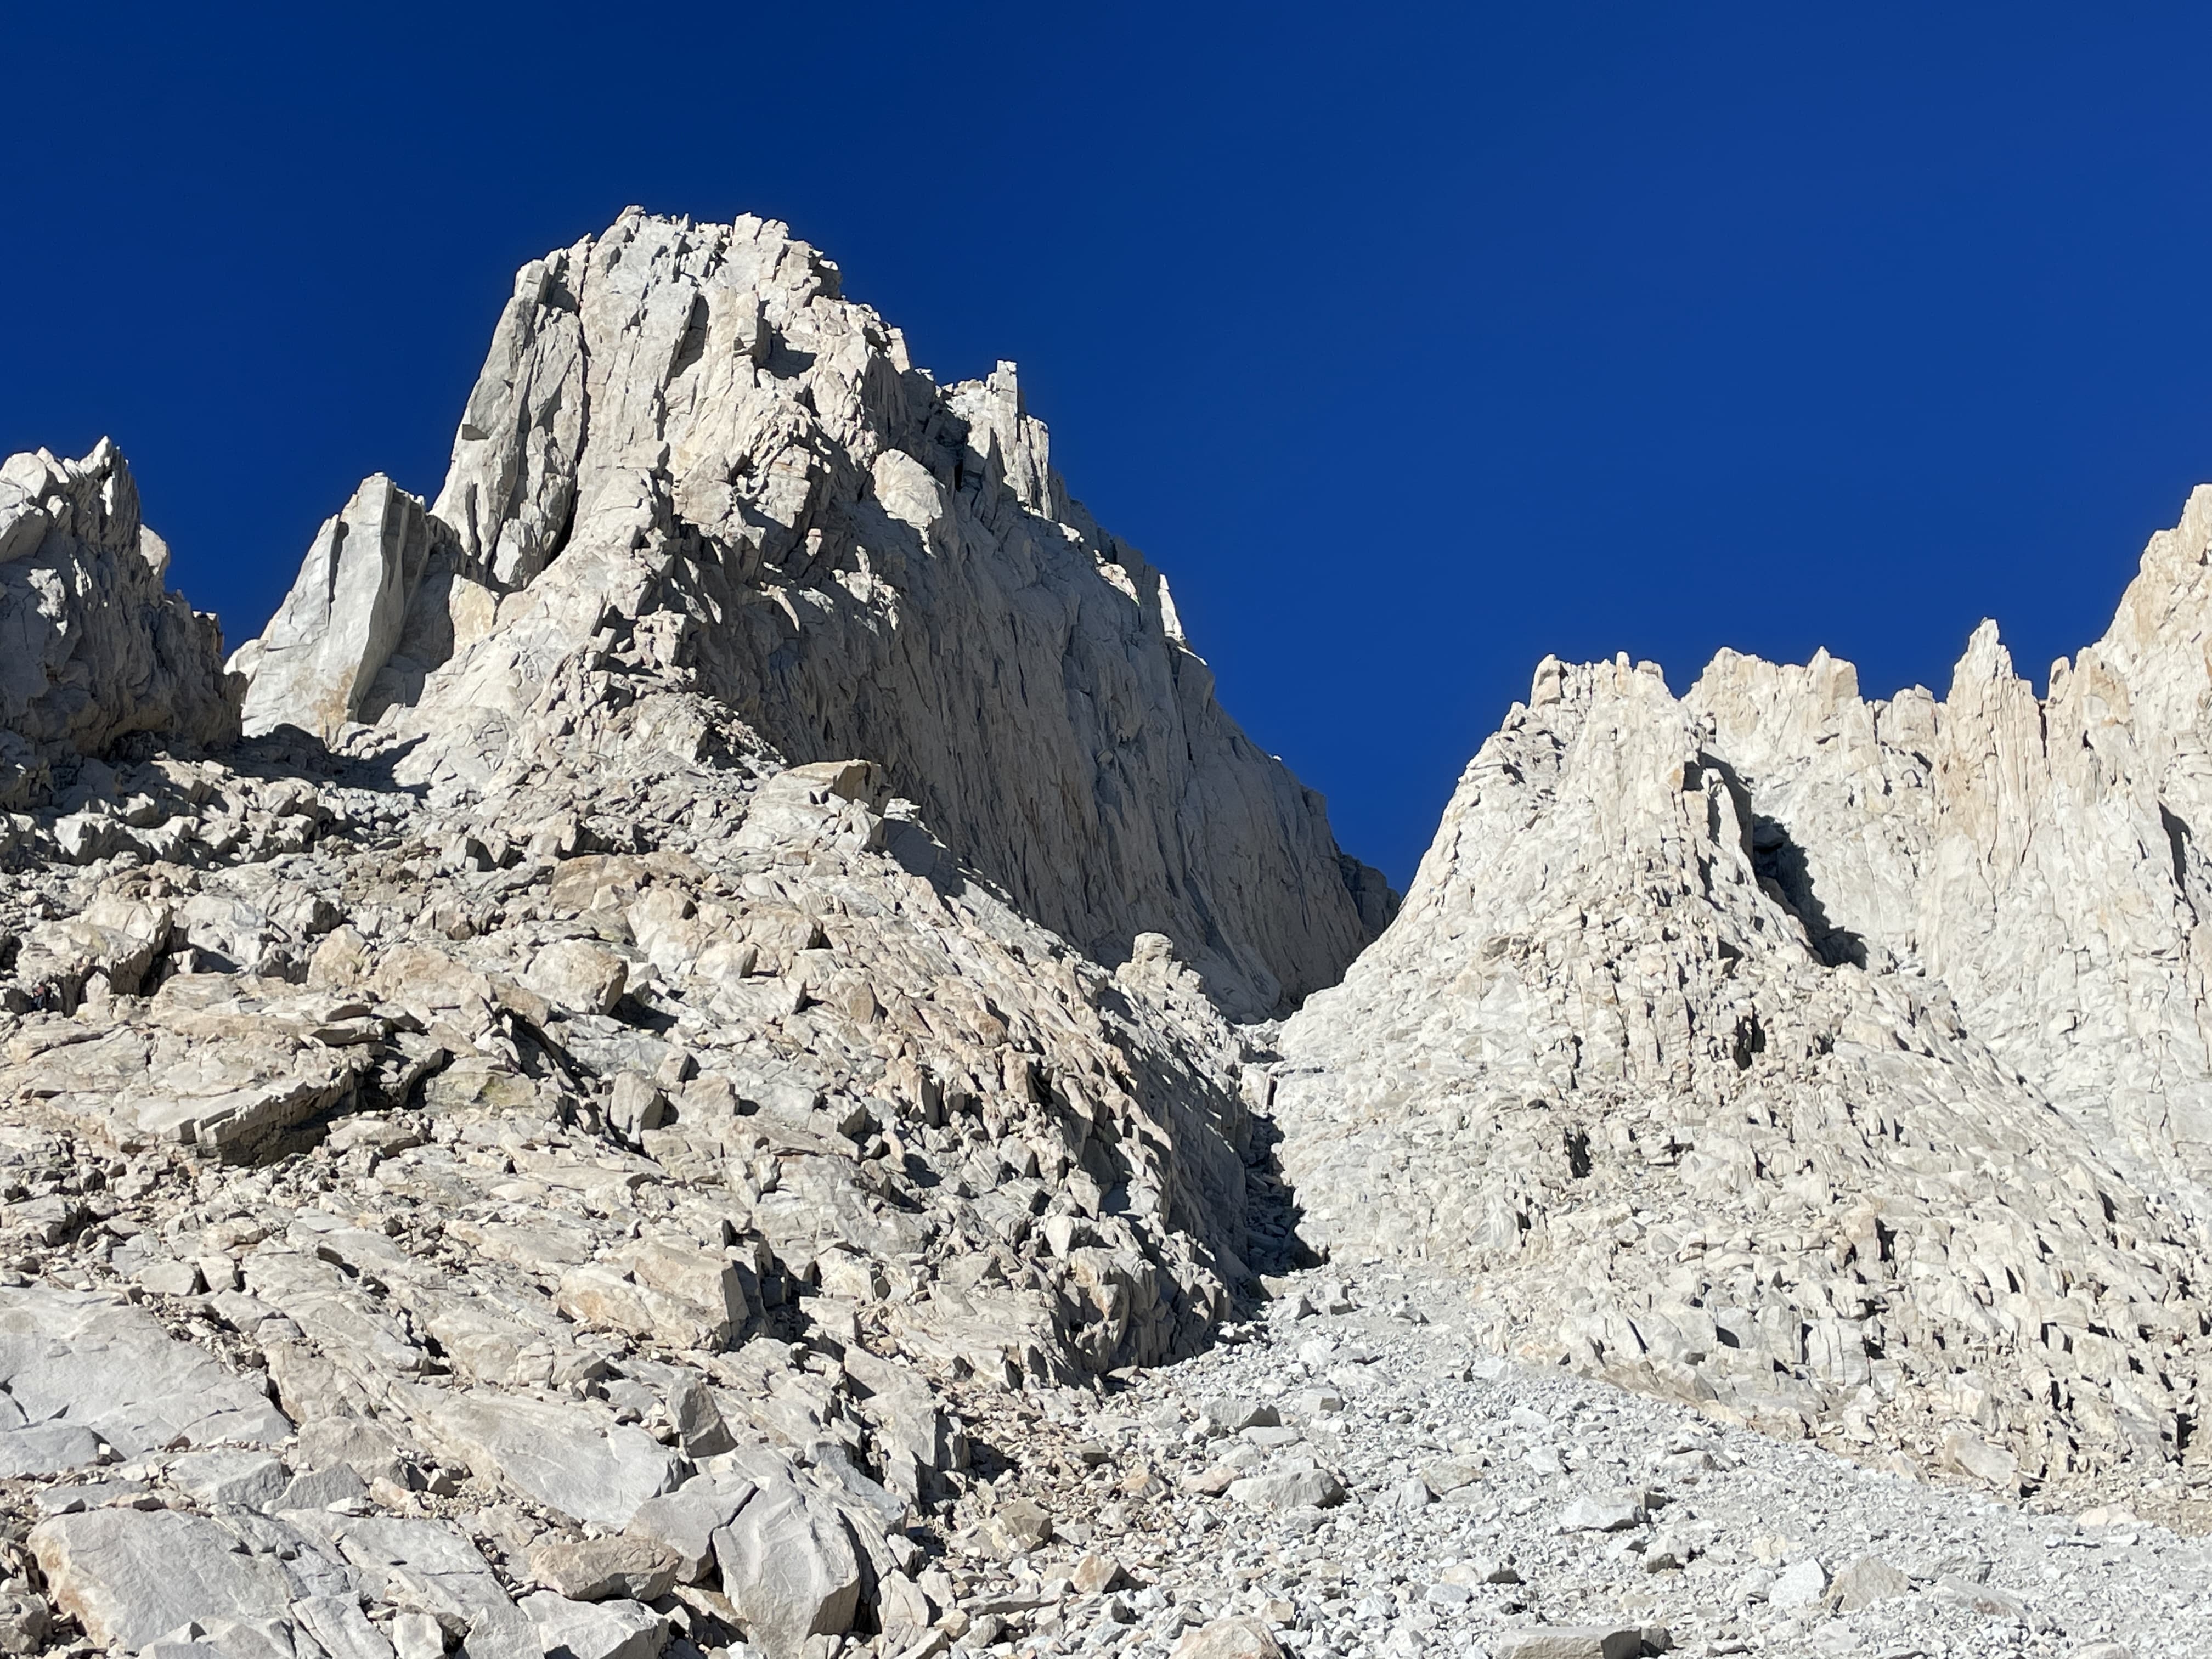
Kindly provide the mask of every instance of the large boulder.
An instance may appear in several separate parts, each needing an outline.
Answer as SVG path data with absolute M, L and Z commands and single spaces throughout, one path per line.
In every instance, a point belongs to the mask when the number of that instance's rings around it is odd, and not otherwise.
M 542 1401 L 475 1390 L 440 1404 L 429 1413 L 432 1428 L 473 1471 L 575 1521 L 617 1528 L 627 1525 L 645 1500 L 672 1490 L 679 1480 L 680 1459 L 637 1427 L 615 1425 L 606 1415 L 585 1406 Z
M 170 1337 L 148 1313 L 106 1297 L 34 1285 L 0 1290 L 0 1467 L 10 1476 L 47 1474 L 98 1462 L 100 1442 L 129 1457 L 173 1447 L 279 1440 L 291 1432 L 291 1425 L 257 1384 L 228 1371 L 208 1352 Z
M 808 1493 L 791 1481 L 768 1480 L 713 1537 L 724 1592 L 745 1622 L 752 1642 L 773 1659 L 798 1659 L 811 1636 L 840 1636 L 851 1629 L 858 1609 L 862 1581 L 860 1560 L 842 1516 L 823 1495 Z
M 174 1511 L 101 1509 L 48 1519 L 32 1529 L 27 1541 L 58 1607 L 78 1619 L 90 1641 L 108 1650 L 132 1652 L 190 1622 L 280 1619 L 288 1613 L 297 1587 L 274 1555 L 248 1555 L 236 1535 L 216 1522 Z

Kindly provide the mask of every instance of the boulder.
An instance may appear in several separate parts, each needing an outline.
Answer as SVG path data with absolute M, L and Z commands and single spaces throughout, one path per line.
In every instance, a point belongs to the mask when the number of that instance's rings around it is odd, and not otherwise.
M 1557 1522 L 1560 1532 L 1612 1532 L 1629 1530 L 1644 1524 L 1647 1516 L 1641 1503 L 1632 1498 L 1580 1498 L 1568 1504 Z
M 1569 1626 L 1535 1626 L 1502 1631 L 1488 1644 L 1497 1659 L 1636 1659 L 1644 1648 L 1642 1628 L 1636 1626 L 1586 1625 Z
M 688 1481 L 675 1493 L 648 1498 L 639 1505 L 628 1525 L 631 1533 L 673 1557 L 681 1582 L 697 1583 L 715 1559 L 714 1535 L 733 1518 L 757 1491 L 757 1482 L 741 1476 L 699 1475 Z
M 45 1520 L 32 1529 L 27 1540 L 58 1607 L 79 1620 L 88 1638 L 102 1647 L 133 1652 L 192 1620 L 284 1618 L 296 1591 L 278 1559 L 242 1553 L 240 1538 L 213 1521 L 169 1510 L 102 1509 Z
M 1342 1485 L 1330 1472 L 1316 1467 L 1279 1468 L 1236 1480 L 1227 1488 L 1228 1496 L 1240 1504 L 1255 1509 L 1283 1510 L 1301 1507 L 1331 1507 L 1344 1501 L 1346 1494 Z
M 648 1602 L 668 1592 L 676 1582 L 684 1562 L 676 1551 L 648 1538 L 634 1534 L 570 1541 L 550 1541 L 532 1547 L 527 1558 L 530 1572 L 538 1584 L 573 1601 L 592 1602 L 613 1599 Z
M 745 1623 L 751 1640 L 772 1659 L 799 1659 L 810 1636 L 842 1635 L 852 1628 L 860 1603 L 861 1565 L 845 1522 L 830 1504 L 789 1482 L 772 1480 L 764 1484 L 713 1537 L 723 1590 Z
M 126 1456 L 213 1442 L 268 1442 L 288 1436 L 292 1425 L 268 1400 L 260 1384 L 232 1374 L 204 1350 L 175 1340 L 146 1312 L 98 1296 L 30 1285 L 0 1289 L 0 1407 L 14 1425 L 0 1427 L 0 1464 L 21 1474 L 51 1473 L 95 1461 L 97 1437 Z
M 1815 1604 L 1828 1593 L 1831 1577 L 1823 1564 L 1814 1558 L 1804 1558 L 1788 1565 L 1774 1579 L 1768 1591 L 1769 1605 L 1785 1613 Z
M 556 941 L 536 953 L 524 975 L 528 986 L 562 1009 L 593 1014 L 606 1014 L 620 1001 L 627 983 L 628 965 L 615 953 L 586 940 L 572 939 Z
M 640 1429 L 617 1424 L 603 1412 L 579 1404 L 557 1403 L 477 1390 L 458 1395 L 431 1408 L 426 1423 L 469 1468 L 575 1521 L 617 1528 L 626 1527 L 645 1501 L 675 1488 L 679 1480 L 680 1459 Z
M 1905 1573 L 1878 1557 L 1861 1556 L 1846 1564 L 1835 1576 L 1829 1590 L 1838 1612 L 1854 1613 L 1879 1601 L 1909 1594 L 1913 1585 Z
M 480 1616 L 505 1614 L 514 1604 L 474 1543 L 450 1523 L 441 1521 L 374 1515 L 362 1518 L 333 1516 L 320 1523 L 344 1560 L 356 1569 L 357 1577 L 377 1598 L 429 1614 L 453 1629 L 465 1629 Z
M 322 1595 L 301 1598 L 292 1605 L 291 1616 L 301 1630 L 313 1638 L 330 1659 L 394 1659 L 392 1645 L 384 1632 L 368 1620 L 356 1595 Z
M 255 1509 L 275 1503 L 286 1493 L 290 1476 L 281 1459 L 270 1453 L 233 1450 L 211 1450 L 186 1455 L 172 1462 L 166 1475 L 169 1484 L 209 1507 L 241 1507 Z
M 1271 1628 L 1261 1619 L 1247 1616 L 1217 1619 L 1184 1631 L 1171 1650 L 1170 1659 L 1283 1659 L 1284 1650 Z
M 524 1597 L 520 1605 L 532 1622 L 545 1659 L 658 1659 L 670 1634 L 667 1620 L 635 1600 L 607 1600 L 588 1602 L 566 1600 L 549 1591 Z

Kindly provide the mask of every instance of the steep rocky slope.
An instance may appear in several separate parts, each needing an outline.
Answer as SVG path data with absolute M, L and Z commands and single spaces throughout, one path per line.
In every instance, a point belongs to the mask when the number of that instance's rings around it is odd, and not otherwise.
M 1720 1415 L 2014 1484 L 2191 1454 L 2212 1370 L 2204 1331 L 2203 867 L 2195 846 L 2208 723 L 2204 571 L 2210 495 L 2200 490 L 2179 530 L 2154 539 L 2112 632 L 2033 696 L 1984 626 L 1961 661 L 1949 697 L 1860 701 L 1850 667 L 1825 658 L 1790 669 L 1726 653 L 1680 700 L 1649 665 L 1540 665 L 1529 696 L 1468 766 L 1398 921 L 1336 989 L 1316 997 L 1285 1028 L 1276 1112 L 1310 1228 L 1341 1245 L 1410 1251 L 1474 1268 L 1496 1346 L 1562 1357 L 1630 1385 L 1705 1401 Z
M 278 617 L 222 671 L 212 626 L 167 597 L 120 457 L 9 462 L 33 579 L 7 625 L 60 640 L 7 718 L 25 757 L 0 897 L 0 1499 L 9 1554 L 0 1646 L 380 1659 L 465 1651 L 643 1659 L 673 1640 L 785 1656 L 912 1646 L 952 1604 L 930 1560 L 1020 1548 L 988 1480 L 1012 1448 L 971 1447 L 962 1416 L 994 1390 L 1069 1389 L 1194 1350 L 1291 1249 L 1244 1098 L 1244 1042 L 1221 1008 L 1263 1012 L 1334 976 L 1391 902 L 1378 880 L 1336 853 L 1320 805 L 1226 720 L 1157 575 L 1066 500 L 1010 377 L 940 393 L 869 312 L 835 299 L 835 269 L 774 226 L 694 227 L 638 216 L 524 273 L 434 510 L 378 476 L 321 530 Z
M 600 690 L 572 679 L 620 648 L 732 712 L 789 763 L 870 756 L 960 857 L 1000 884 L 1024 912 L 1101 960 L 1120 961 L 1138 933 L 1170 936 L 1229 1009 L 1257 1017 L 1328 984 L 1389 916 L 1388 888 L 1334 848 L 1320 801 L 1246 738 L 1213 701 L 1212 676 L 1184 641 L 1164 580 L 1073 501 L 1049 462 L 1046 428 L 1026 413 L 1012 366 L 946 389 L 911 364 L 900 331 L 841 295 L 837 267 L 775 223 L 696 224 L 629 213 L 605 233 L 524 267 L 460 423 L 446 483 L 428 510 L 377 477 L 321 532 L 283 611 L 234 664 L 249 676 L 248 730 L 289 723 L 333 739 L 356 720 L 422 741 L 398 775 L 495 790 L 500 779 L 568 750 Z
M 233 1656 L 270 1639 L 385 1656 L 419 1614 L 476 1654 L 691 1635 L 785 1655 L 854 1628 L 908 1644 L 931 1618 L 908 1523 L 986 1527 L 953 1390 L 1060 1386 L 1189 1349 L 1224 1316 L 1255 1244 L 1244 1187 L 1249 1134 L 1235 1036 L 1158 935 L 1111 975 L 1021 917 L 959 867 L 863 763 L 751 775 L 598 754 L 596 816 L 538 817 L 528 845 L 448 823 L 375 774 L 263 743 L 228 763 L 145 763 L 119 777 L 181 856 L 21 870 L 7 895 L 19 941 L 1 1080 L 9 1283 L 0 1292 L 0 1365 L 20 1414 L 0 1453 L 46 1590 L 21 1605 L 17 1641 L 61 1612 L 99 1644 L 137 1650 L 193 1620 Z M 133 1564 L 151 1559 L 180 1575 L 150 1583 Z M 260 810 L 276 834 L 224 827 Z

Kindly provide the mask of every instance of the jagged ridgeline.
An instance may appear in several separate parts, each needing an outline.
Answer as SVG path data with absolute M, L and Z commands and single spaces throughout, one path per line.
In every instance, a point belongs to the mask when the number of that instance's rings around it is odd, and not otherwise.
M 1120 960 L 1139 932 L 1170 936 L 1234 1012 L 1261 1016 L 1330 982 L 1389 914 L 1386 884 L 1336 849 L 1321 803 L 1222 714 L 1206 665 L 1187 647 L 1164 579 L 1073 500 L 1049 463 L 1046 428 L 1026 413 L 1012 364 L 948 390 L 911 364 L 901 332 L 841 294 L 837 267 L 774 222 L 697 225 L 629 214 L 606 233 L 523 269 L 461 422 L 447 482 L 428 510 L 378 476 L 323 530 L 279 616 L 232 664 L 248 675 L 246 731 L 291 723 L 330 738 L 356 720 L 425 739 L 401 780 L 454 775 L 487 790 L 501 776 L 588 754 L 612 726 L 645 726 L 689 757 L 712 751 L 720 726 L 739 720 L 789 763 L 868 757 L 963 859 L 998 883 L 1025 913 L 1103 960 Z M 608 665 L 624 670 L 621 699 L 609 697 Z
M 1097 1379 L 1191 1352 L 1305 1251 L 1427 1260 L 1489 1348 L 1692 1401 L 1725 1420 L 2005 1489 L 2112 1488 L 2205 1453 L 2212 1101 L 2203 825 L 2212 817 L 2212 491 L 2153 544 L 2109 633 L 2033 694 L 1985 627 L 1948 691 L 1865 702 L 1847 665 L 1723 656 L 1680 698 L 1650 665 L 1551 661 L 1466 771 L 1406 904 L 1334 844 L 1321 803 L 1226 719 L 1159 575 L 1067 496 L 1010 368 L 946 389 L 780 224 L 698 225 L 638 214 L 522 270 L 433 499 L 373 476 L 321 529 L 278 616 L 224 665 L 218 628 L 173 594 L 120 456 L 15 456 L 0 469 L 0 1649 L 92 1644 L 176 1659 L 426 1659 L 438 1652 L 632 1659 L 748 1644 L 775 1659 L 937 1652 L 957 1630 L 1115 1624 L 1098 1561 L 997 1596 L 1061 1522 L 988 1477 L 1045 1452 L 1037 1413 L 1097 1421 Z M 1049 1472 L 1120 1528 L 1168 1524 L 1160 1474 L 1093 1447 Z M 1346 1495 L 1304 1451 L 1286 1492 Z
M 216 627 L 170 595 L 119 456 L 16 457 L 0 475 L 0 742 L 8 878 L 0 886 L 0 1508 L 33 1530 L 0 1624 L 11 1651 L 76 1638 L 134 1652 L 181 1630 L 234 1659 L 427 1650 L 645 1659 L 681 1630 L 702 1649 L 744 1636 L 775 1659 L 862 1642 L 904 1652 L 951 1603 L 921 1524 L 982 1537 L 994 1501 L 971 1467 L 965 1401 L 989 1390 L 1055 1389 L 1192 1349 L 1290 1245 L 1253 1128 L 1238 1016 L 1264 1016 L 1335 980 L 1395 901 L 1332 840 L 1322 805 L 1222 714 L 1159 576 L 1067 497 L 1008 367 L 948 391 L 909 364 L 897 331 L 839 295 L 836 268 L 775 224 L 696 225 L 638 215 L 522 270 L 431 506 L 375 476 L 321 530 L 279 615 L 223 669 Z M 154 1510 L 52 1496 L 104 1468 Z
M 2212 816 L 2211 490 L 2197 490 L 2177 529 L 2155 536 L 2105 639 L 2057 665 L 2039 701 L 1984 624 L 1941 702 L 1921 689 L 1868 702 L 1847 664 L 1783 668 L 1727 652 L 1678 700 L 1650 665 L 1541 665 L 1529 696 L 1468 766 L 1397 921 L 1337 988 L 1312 999 L 1286 1028 L 1277 1105 L 1289 1170 L 1316 1237 L 1470 1267 L 1494 1346 L 1571 1363 L 1784 1433 L 1963 1470 L 2002 1485 L 2199 1455 L 2212 1379 L 2206 1312 L 2212 882 L 2197 838 Z

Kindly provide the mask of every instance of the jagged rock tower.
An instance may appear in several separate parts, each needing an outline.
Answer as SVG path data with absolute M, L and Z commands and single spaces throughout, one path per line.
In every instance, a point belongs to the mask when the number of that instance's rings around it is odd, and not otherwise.
M 50 790 L 55 766 L 105 752 L 137 733 L 185 744 L 222 745 L 239 734 L 238 686 L 221 673 L 221 634 L 213 617 L 196 613 L 164 587 L 169 549 L 142 520 L 137 491 L 120 454 L 105 441 L 75 463 L 43 452 L 15 455 L 0 466 L 0 808 L 21 807 Z
M 233 663 L 248 677 L 247 730 L 289 723 L 333 738 L 352 720 L 423 740 L 401 775 L 487 785 L 501 773 L 574 750 L 605 701 L 591 674 L 611 653 L 637 658 L 736 715 L 789 762 L 872 757 L 959 856 L 1002 885 L 1024 911 L 1104 961 L 1121 960 L 1140 932 L 1171 937 L 1230 1010 L 1256 1018 L 1328 984 L 1389 915 L 1381 878 L 1337 852 L 1319 800 L 1249 741 L 1214 702 L 1212 675 L 1184 640 L 1164 579 L 1069 497 L 1010 365 L 948 390 L 911 364 L 900 331 L 841 294 L 837 267 L 775 222 L 700 225 L 629 212 L 605 234 L 523 268 L 459 426 L 447 482 L 428 510 L 377 476 L 322 530 L 280 615 Z M 674 718 L 669 742 L 702 743 L 698 719 Z
M 1289 1023 L 1278 1107 L 1310 1224 L 1341 1244 L 1413 1251 L 1476 1268 L 1498 1344 L 1554 1356 L 1788 1433 L 1948 1462 L 2001 1482 L 2187 1453 L 2212 1386 L 2203 1304 L 2212 1155 L 2206 991 L 2212 884 L 2197 837 L 2212 816 L 2210 490 L 2197 490 L 2177 529 L 2154 537 L 2111 630 L 2033 695 L 1984 623 L 1941 702 L 1921 689 L 1868 703 L 1850 666 L 1826 657 L 1790 668 L 1725 652 L 1680 700 L 1650 665 L 1540 665 L 1529 696 L 1468 766 L 1397 921 L 1346 977 Z

